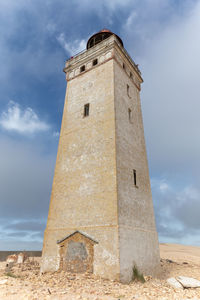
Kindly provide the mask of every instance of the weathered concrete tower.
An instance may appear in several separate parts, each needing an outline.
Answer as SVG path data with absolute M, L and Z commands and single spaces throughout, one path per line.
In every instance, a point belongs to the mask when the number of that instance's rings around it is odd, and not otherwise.
M 92 272 L 106 278 L 129 282 L 132 276 L 132 270 L 134 265 L 145 274 L 155 275 L 159 269 L 159 252 L 157 235 L 155 224 L 145 144 L 140 99 L 140 86 L 142 82 L 141 73 L 124 48 L 120 38 L 108 30 L 103 30 L 89 38 L 87 45 L 87 50 L 73 57 L 66 62 L 65 73 L 68 82 L 60 138 L 47 225 L 44 236 L 41 272 L 63 269 L 69 272 Z

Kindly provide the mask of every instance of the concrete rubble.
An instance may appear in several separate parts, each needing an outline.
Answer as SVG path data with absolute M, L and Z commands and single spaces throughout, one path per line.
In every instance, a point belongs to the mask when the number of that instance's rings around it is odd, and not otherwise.
M 40 258 L 30 258 L 21 263 L 13 263 L 9 273 L 5 272 L 7 262 L 0 263 L 0 300 L 22 299 L 27 300 L 48 300 L 76 300 L 80 299 L 85 300 L 148 300 L 156 299 L 161 300 L 182 300 L 191 299 L 200 300 L 200 289 L 196 288 L 174 288 L 168 284 L 167 279 L 169 274 L 175 278 L 179 278 L 186 281 L 185 277 L 181 277 L 180 274 L 186 274 L 200 279 L 200 272 L 199 265 L 178 263 L 176 262 L 170 263 L 166 260 L 162 260 L 162 276 L 158 279 L 145 276 L 146 283 L 134 282 L 127 284 L 123 284 L 116 281 L 107 280 L 97 277 L 92 274 L 75 274 L 64 272 L 65 271 L 40 274 Z
M 168 278 L 167 281 L 170 285 L 176 288 L 200 288 L 200 281 L 190 277 L 180 276 L 176 277 L 176 278 L 174 277 Z
M 183 289 L 183 286 L 182 285 L 176 278 L 172 277 L 170 278 L 168 278 L 167 281 L 169 284 L 170 285 L 175 288 L 179 288 Z
M 0 285 L 2 285 L 6 283 L 7 283 L 8 280 L 6 279 L 2 279 L 4 280 L 0 280 Z
M 200 281 L 193 278 L 182 276 L 178 276 L 177 279 L 182 285 L 185 288 L 199 288 L 200 286 Z
M 22 253 L 9 255 L 6 259 L 6 262 L 9 263 L 19 263 L 17 264 L 22 263 L 27 259 L 27 254 L 24 252 Z

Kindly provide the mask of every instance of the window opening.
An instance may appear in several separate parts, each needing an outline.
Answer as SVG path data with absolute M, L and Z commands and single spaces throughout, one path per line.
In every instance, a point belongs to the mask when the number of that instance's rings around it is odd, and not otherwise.
M 96 60 L 93 60 L 93 66 L 97 65 L 98 63 L 98 59 L 94 59 Z
M 125 71 L 126 68 L 124 62 L 123 64 L 123 68 Z
M 133 76 L 133 75 L 130 71 L 130 77 L 132 80 Z
M 81 65 L 80 72 L 86 71 L 85 70 L 85 65 L 83 65 L 82 67 Z
M 130 98 L 130 88 L 128 84 L 127 85 L 127 94 Z
M 133 173 L 134 183 L 135 187 L 137 185 L 136 176 L 136 170 L 133 169 Z
M 132 120 L 132 111 L 129 107 L 128 110 L 128 114 L 130 123 Z
M 89 104 L 90 103 L 84 105 L 84 117 L 90 116 L 89 115 Z

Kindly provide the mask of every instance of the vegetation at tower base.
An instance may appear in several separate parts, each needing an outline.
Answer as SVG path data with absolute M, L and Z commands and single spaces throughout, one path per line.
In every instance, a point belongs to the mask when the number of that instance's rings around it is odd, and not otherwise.
M 134 265 L 133 270 L 132 281 L 139 281 L 143 283 L 145 282 L 145 279 L 142 273 L 139 272 L 136 266 L 137 265 Z
M 6 275 L 4 276 L 16 278 L 20 277 L 16 275 L 11 272 L 9 272 L 4 274 Z

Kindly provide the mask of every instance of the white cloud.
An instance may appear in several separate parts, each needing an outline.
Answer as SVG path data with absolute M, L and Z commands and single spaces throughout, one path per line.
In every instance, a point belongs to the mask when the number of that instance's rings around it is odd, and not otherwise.
M 124 24 L 125 28 L 128 28 L 126 29 L 130 30 L 130 28 L 133 24 L 134 20 L 136 19 L 137 15 L 135 11 L 132 11 L 126 21 L 125 26 Z
M 169 188 L 168 184 L 166 182 L 162 182 L 160 185 L 160 188 L 161 192 L 164 192 L 168 190 Z
M 129 7 L 127 8 L 131 9 L 137 2 L 137 0 L 108 0 L 95 1 L 91 0 L 73 0 L 76 4 L 77 9 L 81 15 L 81 16 L 86 13 L 90 12 L 90 13 L 94 14 L 103 20 L 102 23 L 107 24 L 107 23 L 111 24 L 113 15 L 116 11 L 120 11 L 121 9 Z
M 184 201 L 187 201 L 188 198 L 190 198 L 195 201 L 196 201 L 200 200 L 200 191 L 195 188 L 196 187 L 189 185 L 191 186 L 186 187 L 183 191 L 182 195 L 181 195 L 180 199 L 184 199 Z
M 11 131 L 15 131 L 21 134 L 36 133 L 34 132 L 44 131 L 48 130 L 50 127 L 48 124 L 43 121 L 40 121 L 39 118 L 32 108 L 29 107 L 23 110 L 21 108 L 18 103 L 16 103 L 10 100 L 7 111 L 2 112 L 1 116 L 0 117 L 0 125 L 6 130 Z
M 159 190 L 161 192 L 166 192 L 166 191 L 171 189 L 171 188 L 169 184 L 166 180 L 167 179 L 157 179 L 153 178 L 152 180 L 151 178 L 151 184 L 152 188 Z
M 59 138 L 60 133 L 58 131 L 54 131 L 53 133 L 53 137 L 58 138 Z
M 64 33 L 61 33 L 57 38 L 57 39 L 60 44 L 65 50 L 65 51 L 71 55 L 74 55 L 86 49 L 86 45 L 87 41 L 83 39 L 81 40 L 74 40 L 73 43 L 70 43 L 66 41 Z

